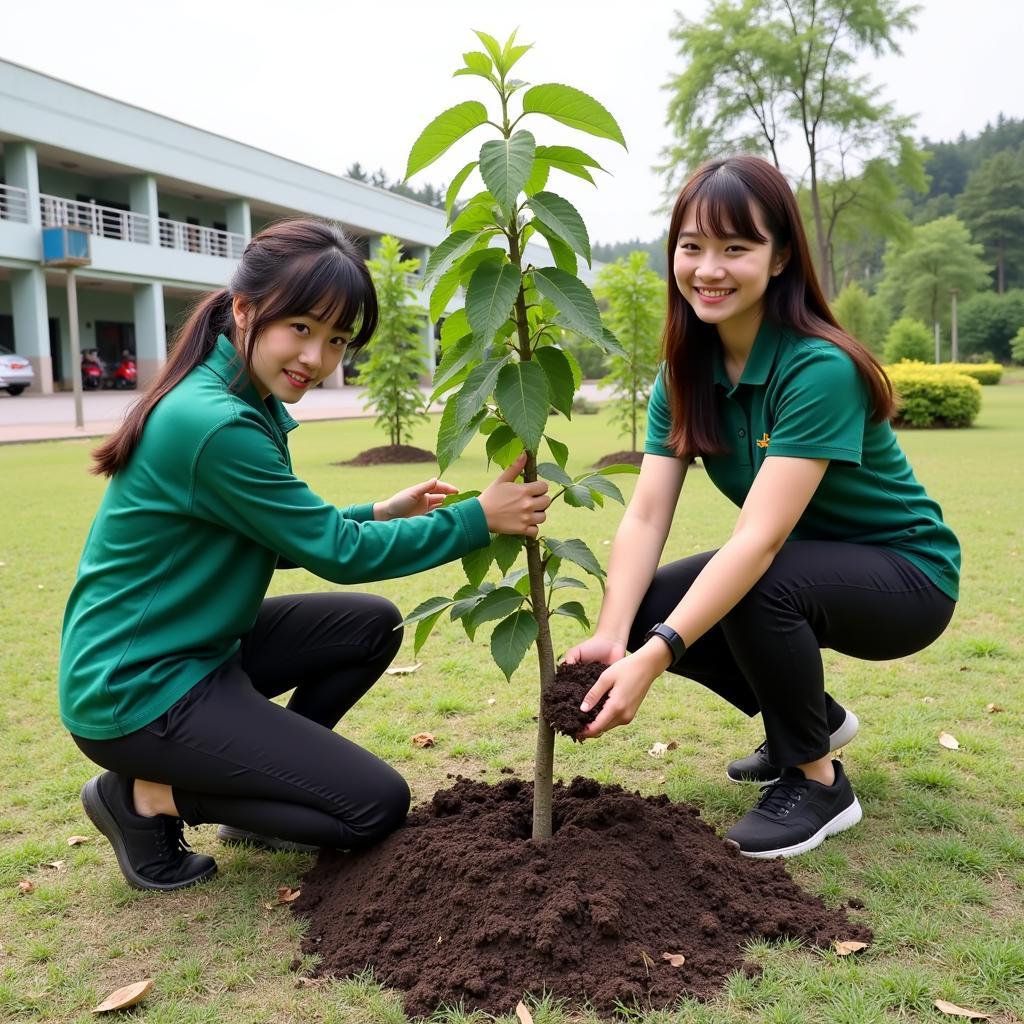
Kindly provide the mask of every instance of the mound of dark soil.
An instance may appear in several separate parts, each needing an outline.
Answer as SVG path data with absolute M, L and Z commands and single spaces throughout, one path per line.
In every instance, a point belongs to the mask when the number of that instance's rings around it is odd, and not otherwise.
M 576 740 L 579 732 L 597 717 L 606 700 L 605 695 L 590 712 L 580 712 L 580 702 L 607 666 L 601 662 L 572 664 L 563 663 L 558 666 L 553 684 L 541 696 L 541 711 L 545 719 L 555 731 Z
M 598 469 L 602 469 L 615 464 L 627 464 L 635 466 L 640 466 L 643 459 L 643 452 L 625 451 L 620 451 L 603 456 L 593 464 L 593 468 Z
M 427 450 L 413 446 L 405 445 L 387 445 L 372 448 L 362 452 L 350 460 L 334 463 L 335 465 L 352 466 L 370 466 L 394 464 L 436 462 L 435 454 Z
M 413 812 L 405 826 L 377 847 L 356 854 L 324 850 L 304 880 L 295 911 L 312 919 L 301 949 L 320 954 L 319 973 L 345 977 L 371 965 L 379 982 L 402 991 L 409 1015 L 429 1015 L 442 1003 L 459 1003 L 495 1014 L 510 1013 L 525 992 L 548 992 L 577 1006 L 586 1002 L 609 1014 L 619 1002 L 663 1009 L 685 994 L 708 998 L 720 988 L 730 972 L 744 968 L 742 946 L 750 939 L 792 937 L 823 947 L 836 938 L 870 940 L 870 932 L 795 885 L 781 862 L 744 859 L 700 820 L 694 808 L 577 778 L 567 787 L 557 784 L 554 797 L 555 837 L 542 843 L 530 840 L 532 786 L 513 778 L 494 786 L 462 779 Z M 664 955 L 686 957 L 675 967 Z

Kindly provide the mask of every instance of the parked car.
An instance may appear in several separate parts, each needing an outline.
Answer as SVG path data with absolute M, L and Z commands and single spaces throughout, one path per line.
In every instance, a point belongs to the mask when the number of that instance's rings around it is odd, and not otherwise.
M 28 359 L 15 353 L 0 345 L 0 390 L 5 390 L 12 396 L 19 395 L 34 382 L 34 371 Z

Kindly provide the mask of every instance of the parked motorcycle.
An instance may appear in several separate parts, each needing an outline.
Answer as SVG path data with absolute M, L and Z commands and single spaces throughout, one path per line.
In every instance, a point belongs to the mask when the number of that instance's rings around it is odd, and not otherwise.
M 124 353 L 120 362 L 112 374 L 113 386 L 118 389 L 135 389 L 137 385 L 137 369 L 135 360 L 130 354 Z
M 82 387 L 86 390 L 98 390 L 104 386 L 104 368 L 97 355 L 92 349 L 82 352 L 81 365 Z

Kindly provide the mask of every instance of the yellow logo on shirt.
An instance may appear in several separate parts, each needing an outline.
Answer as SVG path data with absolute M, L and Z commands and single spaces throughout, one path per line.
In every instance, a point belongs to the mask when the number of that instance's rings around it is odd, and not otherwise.
M 764 448 L 768 447 L 770 441 L 770 437 L 768 433 L 764 432 L 761 438 L 756 440 L 756 443 L 759 448 Z

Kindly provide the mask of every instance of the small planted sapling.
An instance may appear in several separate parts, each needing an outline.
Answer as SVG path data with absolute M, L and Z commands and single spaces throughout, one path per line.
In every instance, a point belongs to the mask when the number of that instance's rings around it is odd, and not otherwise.
M 524 125 L 547 120 L 626 146 L 617 122 L 597 100 L 562 83 L 534 85 L 510 77 L 511 68 L 531 49 L 510 37 L 504 45 L 484 32 L 476 33 L 484 49 L 463 54 L 465 63 L 454 75 L 482 79 L 495 93 L 499 110 L 493 117 L 479 100 L 467 100 L 443 112 L 426 127 L 411 149 L 406 176 L 420 172 L 473 130 L 487 125 L 494 135 L 455 176 L 445 197 L 451 231 L 432 253 L 425 271 L 432 319 L 438 319 L 462 286 L 466 305 L 447 316 L 442 332 L 442 358 L 435 375 L 433 401 L 446 397 L 436 444 L 442 473 L 478 433 L 486 436 L 486 456 L 506 468 L 526 449 L 525 480 L 546 479 L 553 485 L 553 498 L 576 509 L 601 507 L 606 499 L 623 500 L 610 474 L 635 471 L 623 465 L 571 476 L 568 446 L 547 432 L 551 408 L 569 418 L 581 375 L 575 360 L 557 344 L 566 328 L 616 356 L 624 352 L 612 333 L 604 327 L 593 294 L 578 275 L 578 257 L 591 264 L 591 247 L 587 229 L 575 206 L 547 186 L 557 172 L 591 182 L 601 167 L 591 155 L 570 145 L 541 145 Z M 482 626 L 494 622 L 489 646 L 497 666 L 510 678 L 532 645 L 537 649 L 542 694 L 554 680 L 555 666 L 549 623 L 550 615 L 565 615 L 590 628 L 582 603 L 564 599 L 567 591 L 585 586 L 572 569 L 604 581 L 598 558 L 581 539 L 545 535 L 532 539 L 504 536 L 462 559 L 468 582 L 453 595 L 432 597 L 411 612 L 405 623 L 415 623 L 415 649 L 419 650 L 442 615 L 461 622 L 471 639 Z M 554 735 L 542 714 L 538 716 L 533 838 L 550 838 Z M 472 172 L 478 171 L 486 189 L 469 198 L 453 221 L 451 211 Z M 538 264 L 527 255 L 527 244 L 537 235 L 546 245 Z M 488 580 L 494 566 L 500 579 Z M 525 551 L 526 566 L 516 566 Z

